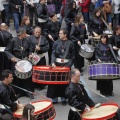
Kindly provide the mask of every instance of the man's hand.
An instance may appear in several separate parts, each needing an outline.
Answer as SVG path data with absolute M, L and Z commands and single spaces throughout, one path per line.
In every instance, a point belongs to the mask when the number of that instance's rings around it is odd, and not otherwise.
M 17 108 L 20 109 L 24 108 L 25 105 L 21 104 L 17 104 Z
M 115 50 L 119 50 L 120 49 L 115 46 L 113 46 L 114 51 Z
M 102 62 L 99 58 L 98 61 L 98 62 Z
M 53 38 L 50 34 L 48 35 L 49 39 L 53 40 Z
M 17 62 L 17 59 L 16 58 L 12 58 L 11 61 L 13 62 Z
M 78 45 L 81 45 L 81 43 L 82 42 L 78 41 Z
M 90 107 L 86 107 L 85 110 L 86 112 L 90 112 L 91 111 Z
M 16 5 L 15 8 L 18 9 L 19 7 L 19 5 Z
M 32 58 L 33 56 L 34 55 L 29 55 L 29 58 Z
M 52 67 L 55 68 L 56 67 L 55 63 L 52 63 Z
M 37 44 L 35 49 L 37 50 L 40 50 L 40 48 Z

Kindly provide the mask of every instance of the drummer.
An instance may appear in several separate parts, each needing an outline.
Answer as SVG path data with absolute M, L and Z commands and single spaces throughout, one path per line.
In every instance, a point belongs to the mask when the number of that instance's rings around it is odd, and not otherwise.
M 53 45 L 52 58 L 51 63 L 52 61 L 52 67 L 54 67 L 55 69 L 56 65 L 58 66 L 65 67 L 63 66 L 71 67 L 73 65 L 74 55 L 74 45 L 68 38 L 68 31 L 65 29 L 61 29 L 59 32 L 59 39 L 56 41 L 55 41 Z M 68 85 L 64 85 L 60 84 L 62 85 L 48 85 L 47 93 L 47 97 L 51 98 L 53 103 L 54 104 L 58 103 L 58 97 L 61 97 L 63 107 L 64 106 L 67 104 L 65 96 L 65 90 L 67 86 Z
M 72 24 L 71 32 L 70 33 L 70 37 L 73 42 L 74 42 L 75 50 L 75 54 L 74 65 L 76 69 L 77 67 L 80 71 L 82 76 L 83 74 L 82 71 L 83 73 L 82 67 L 84 67 L 84 58 L 82 56 L 81 57 L 79 53 L 80 49 L 80 45 L 85 44 L 85 38 L 87 38 L 86 33 L 86 28 L 84 23 L 83 22 L 84 20 L 82 15 L 77 15 L 75 19 L 75 22 L 73 26 Z
M 8 70 L 4 70 L 2 73 L 2 81 L 0 85 L 0 102 L 8 111 L 9 112 L 12 114 L 12 112 L 17 111 L 15 110 L 20 109 L 24 107 L 24 105 L 23 104 L 19 104 L 18 101 L 18 100 L 14 91 L 11 85 L 10 84 L 12 83 L 13 79 L 12 71 Z
M 108 36 L 106 34 L 102 34 L 100 40 L 100 42 L 96 48 L 95 53 L 95 57 L 97 61 L 97 62 L 101 63 L 104 62 L 108 63 L 109 62 L 113 62 L 114 59 L 112 54 L 108 45 Z M 97 90 L 100 90 L 100 93 L 104 95 L 114 96 L 112 95 L 114 95 L 113 92 L 113 84 L 112 80 L 106 80 L 103 78 L 102 80 L 98 81 L 97 82 Z
M 115 26 L 113 34 L 110 38 L 110 43 L 112 44 L 113 48 L 116 52 L 120 49 L 120 26 Z
M 32 50 L 30 42 L 28 42 L 28 39 L 26 37 L 26 32 L 25 28 L 21 27 L 20 27 L 17 34 L 17 37 L 15 37 L 10 41 L 6 47 L 5 52 L 9 60 L 13 61 L 12 62 L 11 68 L 14 76 L 15 81 L 14 79 L 13 84 L 17 85 L 18 86 L 28 90 L 33 91 L 32 80 L 32 78 L 31 77 L 27 79 L 23 80 L 19 78 L 18 79 L 15 75 L 15 64 L 19 61 L 17 60 L 22 60 L 27 58 L 28 57 L 32 57 Z M 22 91 L 15 89 L 17 94 L 18 94 L 18 97 L 20 97 L 24 95 L 24 94 L 30 98 L 32 99 L 34 98 L 32 94 L 26 92 L 26 93 Z
M 68 120 L 81 120 L 81 113 L 83 113 L 83 111 L 90 111 L 90 108 L 88 107 L 93 107 L 95 105 L 91 98 L 88 95 L 81 82 L 79 82 L 80 78 L 80 71 L 77 69 L 75 68 L 71 70 L 71 83 L 70 81 L 69 85 L 66 90 L 66 95 L 68 99 L 68 102 L 71 107 L 70 112 L 69 110 Z
M 49 44 L 47 39 L 45 39 L 47 38 L 42 35 L 41 34 L 41 28 L 38 26 L 37 25 L 34 29 L 34 35 L 31 35 L 29 38 L 30 42 L 32 46 L 32 51 L 33 51 L 40 57 L 40 61 L 37 63 L 37 67 L 38 65 L 42 65 L 46 66 L 46 63 L 45 52 L 46 54 L 49 49 Z M 35 83 L 35 87 L 37 87 L 39 89 L 43 89 L 44 87 L 44 85 L 36 84 Z

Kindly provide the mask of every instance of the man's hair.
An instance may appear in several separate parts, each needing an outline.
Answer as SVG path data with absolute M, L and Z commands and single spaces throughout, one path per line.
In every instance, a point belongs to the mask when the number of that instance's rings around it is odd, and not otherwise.
M 64 28 L 63 28 L 59 30 L 64 32 L 62 33 L 67 35 L 65 36 L 68 37 L 68 30 Z
M 12 71 L 8 70 L 4 70 L 2 73 L 2 80 L 3 80 L 8 77 L 9 77 L 9 74 L 12 74 Z
M 72 76 L 75 76 L 77 71 L 79 71 L 79 69 L 75 68 L 73 68 L 70 73 L 70 77 L 72 78 Z
M 36 29 L 40 29 L 41 32 L 41 27 L 37 26 L 35 27 L 34 28 L 34 32 Z
M 26 29 L 23 27 L 19 27 L 18 32 L 17 30 L 17 34 L 18 36 L 24 33 L 26 33 Z

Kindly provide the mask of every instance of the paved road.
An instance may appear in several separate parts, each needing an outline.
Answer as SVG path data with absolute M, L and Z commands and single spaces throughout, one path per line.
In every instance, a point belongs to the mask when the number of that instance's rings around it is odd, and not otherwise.
M 56 111 L 56 115 L 55 120 L 67 120 L 68 113 L 70 108 L 69 105 L 65 106 L 62 106 L 60 101 L 58 104 L 54 105 Z M 36 90 L 34 91 L 38 94 L 34 97 L 36 98 L 32 100 L 26 97 L 23 97 L 19 99 L 21 103 L 25 104 L 29 103 L 33 101 L 42 100 L 49 99 L 44 96 L 46 96 L 47 86 L 46 89 L 40 91 Z M 100 92 L 96 90 L 96 81 L 88 80 L 88 75 L 87 70 L 88 72 L 88 66 L 87 68 L 88 64 L 86 60 L 85 64 L 86 62 L 84 69 L 83 67 L 84 73 L 85 74 L 81 77 L 81 81 L 87 86 L 91 88 L 97 92 L 99 93 Z M 113 81 L 114 87 L 114 96 L 112 97 L 106 97 L 109 99 L 117 103 L 118 104 L 120 104 L 120 80 L 115 80 Z M 95 93 L 91 92 L 87 87 L 86 89 L 89 95 L 96 103 L 101 102 L 106 103 L 104 102 L 109 102 L 109 101 L 105 99 L 106 98 L 100 96 Z M 10 27 L 11 31 L 11 34 L 12 32 L 15 37 L 16 35 L 15 30 L 13 29 L 13 25 L 11 25 L 12 27 Z

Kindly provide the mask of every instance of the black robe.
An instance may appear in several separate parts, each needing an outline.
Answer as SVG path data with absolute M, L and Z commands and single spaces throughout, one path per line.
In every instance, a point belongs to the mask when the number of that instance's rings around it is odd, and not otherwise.
M 78 68 L 81 72 L 81 68 L 84 67 L 84 59 L 81 55 L 80 57 L 79 51 L 80 53 L 80 44 L 79 46 L 77 42 L 80 41 L 82 45 L 83 44 L 85 43 L 85 38 L 87 38 L 86 33 L 86 28 L 84 24 L 82 24 L 78 26 L 74 25 L 72 26 L 70 34 L 70 39 L 74 42 L 75 50 L 75 55 L 74 64 L 75 68 Z
M 73 65 L 74 55 L 74 44 L 70 41 L 69 40 L 63 41 L 59 39 L 59 40 L 56 41 L 53 46 L 52 57 L 52 58 L 51 62 L 56 64 L 58 66 L 64 66 L 71 67 Z M 47 97 L 51 98 L 60 97 L 65 97 L 65 90 L 67 86 L 67 84 L 63 85 L 48 85 L 47 93 Z M 66 63 L 60 63 L 56 62 L 56 58 L 59 58 L 64 59 L 64 56 L 65 58 L 65 59 L 69 59 L 70 60 Z M 68 45 L 69 43 L 69 49 L 67 55 L 66 53 L 66 58 L 65 56 L 65 53 L 66 49 Z M 62 44 L 64 44 L 64 52 L 62 52 Z
M 39 39 L 40 43 L 39 45 L 40 49 L 41 50 L 37 51 L 37 54 L 42 54 L 48 51 L 49 49 L 49 45 L 48 41 L 45 37 L 41 35 L 41 39 Z M 32 47 L 32 51 L 35 51 L 36 45 L 38 45 L 38 41 L 36 37 L 34 36 L 36 35 L 33 35 L 29 37 L 30 42 Z M 44 56 L 42 59 L 41 57 L 41 59 L 38 63 L 37 65 L 46 65 L 46 61 Z
M 113 62 L 114 59 L 113 58 L 112 54 L 108 45 L 109 44 L 103 44 L 100 42 L 96 48 L 95 53 L 95 57 L 98 62 L 98 58 L 99 59 L 103 62 L 107 62 L 106 63 L 110 61 Z M 97 90 L 100 90 L 100 94 L 101 93 L 105 95 L 111 95 L 113 90 L 113 84 L 112 80 L 106 80 L 102 79 L 104 80 L 97 81 Z
M 10 42 L 12 38 L 12 34 L 5 30 L 1 30 L 0 33 L 0 47 L 6 47 L 9 42 L 9 40 Z M 0 60 L 2 64 L 0 64 L 0 73 L 3 73 L 1 72 L 6 69 L 10 69 L 10 62 L 7 57 L 4 51 L 0 51 L 0 57 L 1 55 Z M 1 78 L 1 74 L 0 75 L 0 80 Z
M 25 39 L 21 40 L 17 37 L 14 37 L 8 44 L 6 47 L 5 52 L 9 60 L 10 60 L 14 57 L 18 58 L 23 60 L 23 59 L 28 57 L 28 56 L 32 54 L 32 47 L 28 39 Z M 32 90 L 33 92 L 32 82 L 32 78 L 30 77 L 25 80 L 21 80 L 21 79 L 16 77 L 15 72 L 15 64 L 16 64 L 15 62 L 11 62 L 11 69 L 13 73 L 15 81 L 14 79 L 13 84 L 17 85 L 18 86 L 28 90 Z M 21 90 L 15 89 L 16 91 L 16 93 L 20 91 Z M 21 93 L 23 94 L 22 90 Z M 28 83 L 29 81 L 29 85 Z
M 55 41 L 57 40 L 59 36 L 60 24 L 57 20 L 57 22 L 52 22 L 54 21 L 49 20 L 46 26 L 45 33 L 46 38 L 47 37 L 49 44 L 49 49 L 48 53 L 49 57 L 49 64 L 51 64 L 51 60 L 52 48 L 54 42 Z M 53 42 L 51 39 L 50 40 L 48 36 L 49 34 L 53 37 L 54 41 Z
M 17 103 L 14 101 L 17 101 L 17 98 L 14 91 L 10 85 L 7 85 L 2 82 L 0 85 L 0 103 L 4 105 L 8 105 L 6 106 L 11 107 L 9 108 L 13 111 L 17 110 Z
M 86 91 L 87 90 L 85 90 L 83 85 L 79 83 L 76 83 L 70 82 L 68 88 L 67 86 L 66 92 L 65 92 L 68 99 L 68 104 L 72 107 L 76 108 L 77 109 L 82 111 L 78 112 L 81 114 L 85 110 L 86 104 L 90 107 L 93 107 L 95 105 L 91 98 L 89 97 Z M 70 109 L 68 117 L 68 120 L 80 120 L 80 117 L 78 113 L 74 111 L 73 111 Z

